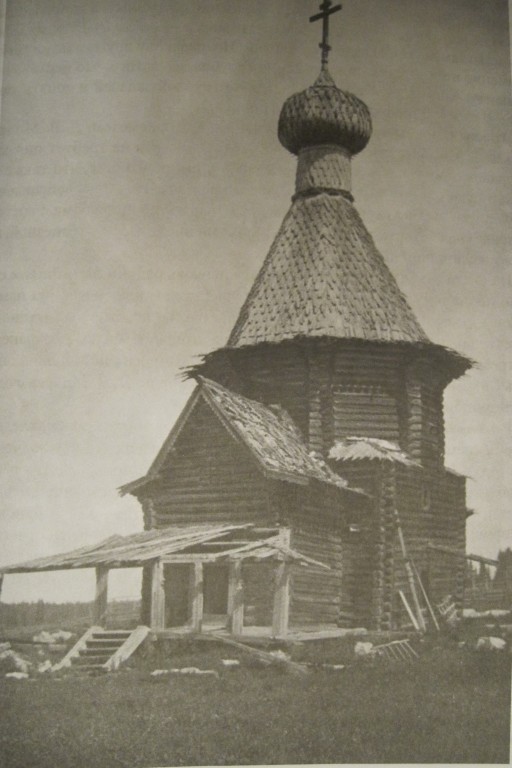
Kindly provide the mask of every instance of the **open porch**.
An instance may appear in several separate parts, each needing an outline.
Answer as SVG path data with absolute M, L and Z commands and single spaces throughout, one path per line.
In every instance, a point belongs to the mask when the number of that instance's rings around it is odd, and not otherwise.
M 52 556 L 10 566 L 0 569 L 1 578 L 8 574 L 95 568 L 96 586 L 94 608 L 94 624 L 99 627 L 106 627 L 109 573 L 113 568 L 143 568 L 142 605 L 142 621 L 152 632 L 169 636 L 220 632 L 236 636 L 282 638 L 288 636 L 291 592 L 291 572 L 294 567 L 329 567 L 290 548 L 290 529 L 285 527 L 260 528 L 251 524 L 233 525 L 170 526 L 164 529 L 147 531 L 127 536 L 113 536 L 95 545 Z

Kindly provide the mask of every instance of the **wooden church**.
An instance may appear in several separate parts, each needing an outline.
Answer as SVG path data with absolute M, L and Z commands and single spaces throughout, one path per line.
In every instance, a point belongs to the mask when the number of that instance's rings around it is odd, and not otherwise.
M 400 593 L 410 595 L 401 537 L 417 576 L 433 604 L 450 595 L 458 607 L 463 599 L 466 516 L 465 478 L 444 465 L 443 389 L 470 368 L 469 359 L 430 340 L 422 329 L 356 209 L 351 190 L 351 159 L 366 147 L 372 132 L 370 111 L 359 98 L 337 87 L 327 68 L 329 2 L 323 2 L 318 17 L 323 19 L 322 68 L 314 84 L 286 99 L 279 116 L 278 138 L 285 149 L 297 156 L 295 187 L 290 207 L 235 322 L 225 346 L 210 353 L 188 373 L 198 384 L 146 475 L 119 489 L 136 497 L 142 505 L 145 533 L 113 538 L 96 547 L 25 565 L 25 570 L 96 566 L 99 580 L 99 616 L 101 621 L 101 580 L 110 567 L 143 566 L 143 623 L 155 629 L 223 627 L 237 636 L 266 628 L 276 637 L 298 629 L 349 627 L 392 629 L 409 621 Z
M 397 510 L 410 555 L 433 602 L 450 594 L 461 604 L 466 562 L 436 548 L 437 544 L 464 554 L 466 521 L 465 478 L 444 466 L 443 390 L 472 365 L 466 358 L 429 340 L 381 256 L 355 207 L 351 189 L 351 159 L 365 148 L 372 131 L 370 112 L 359 98 L 337 87 L 327 68 L 327 42 L 324 36 L 322 70 L 313 85 L 285 100 L 279 117 L 278 136 L 283 147 L 297 156 L 295 187 L 291 205 L 224 347 L 205 356 L 203 363 L 190 371 L 198 386 L 146 476 L 122 488 L 140 499 L 147 529 L 195 523 L 250 523 L 258 527 L 280 526 L 288 531 L 289 547 L 327 566 L 293 567 L 288 588 L 288 626 L 333 625 L 390 628 L 402 622 L 404 608 L 398 596 L 408 586 L 395 523 Z M 267 623 L 270 602 L 266 593 L 274 566 L 270 558 L 267 567 L 242 565 L 246 622 Z M 227 612 L 228 577 L 224 576 L 224 611 Z M 186 596 L 171 592 L 170 599 L 186 604 Z

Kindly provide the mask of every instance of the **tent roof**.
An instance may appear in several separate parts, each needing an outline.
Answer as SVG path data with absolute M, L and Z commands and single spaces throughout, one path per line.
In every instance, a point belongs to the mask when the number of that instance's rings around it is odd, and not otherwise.
M 229 348 L 301 337 L 331 337 L 372 341 L 428 343 L 428 339 L 354 206 L 343 196 L 324 193 L 296 198 L 287 214 L 244 304 L 227 343 Z

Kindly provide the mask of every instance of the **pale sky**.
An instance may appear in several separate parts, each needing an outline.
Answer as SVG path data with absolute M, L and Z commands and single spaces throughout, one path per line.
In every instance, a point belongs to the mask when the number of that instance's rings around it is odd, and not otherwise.
M 68 549 L 143 527 L 138 502 L 117 496 L 116 487 L 145 473 L 192 389 L 178 377 L 180 368 L 225 343 L 243 301 L 291 202 L 296 161 L 276 140 L 280 106 L 290 94 L 312 84 L 319 71 L 319 26 L 307 23 L 319 2 L 296 0 L 7 0 L 0 156 L 0 213 L 2 309 L 0 564 L 4 564 Z M 347 0 L 331 23 L 331 73 L 338 85 L 357 94 L 371 109 L 375 131 L 369 145 L 352 163 L 357 208 L 429 337 L 480 362 L 478 368 L 448 388 L 446 399 L 447 465 L 468 476 L 468 505 L 477 513 L 468 521 L 468 550 L 491 556 L 512 543 L 510 449 L 510 242 L 512 157 L 509 34 L 506 0 Z M 93 593 L 92 573 L 6 576 L 2 599 L 89 599 Z M 126 596 L 134 586 L 116 575 L 112 595 Z

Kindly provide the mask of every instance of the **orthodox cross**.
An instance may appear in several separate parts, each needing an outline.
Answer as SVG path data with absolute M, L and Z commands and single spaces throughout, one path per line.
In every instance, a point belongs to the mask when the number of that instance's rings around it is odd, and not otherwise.
M 321 66 L 322 70 L 327 69 L 328 58 L 329 52 L 331 49 L 328 42 L 329 30 L 329 16 L 342 9 L 342 5 L 341 4 L 331 7 L 331 0 L 323 0 L 319 7 L 321 12 L 310 17 L 309 21 L 312 22 L 322 19 L 323 24 L 322 33 L 322 42 L 318 44 L 322 51 L 321 56 Z

